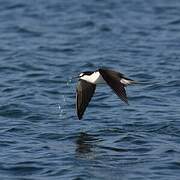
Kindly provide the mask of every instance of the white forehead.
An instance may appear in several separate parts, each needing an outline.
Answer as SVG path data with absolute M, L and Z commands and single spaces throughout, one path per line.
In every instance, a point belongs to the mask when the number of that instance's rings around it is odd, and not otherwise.
M 84 74 L 85 73 L 80 73 L 79 76 L 83 76 Z

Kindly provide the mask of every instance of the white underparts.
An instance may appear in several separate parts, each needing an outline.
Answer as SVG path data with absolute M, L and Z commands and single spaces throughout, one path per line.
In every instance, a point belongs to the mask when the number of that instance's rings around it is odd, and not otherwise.
M 105 83 L 104 79 L 102 77 L 99 72 L 94 72 L 93 74 L 89 75 L 85 75 L 79 78 L 81 79 L 94 84 L 100 84 Z

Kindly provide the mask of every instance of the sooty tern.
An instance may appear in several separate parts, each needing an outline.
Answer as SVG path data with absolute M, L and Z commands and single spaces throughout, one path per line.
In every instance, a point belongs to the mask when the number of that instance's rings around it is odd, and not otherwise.
M 78 118 L 81 119 L 95 91 L 96 85 L 98 84 L 102 84 L 107 83 L 113 90 L 121 100 L 128 104 L 128 100 L 125 89 L 126 86 L 131 84 L 136 83 L 135 81 L 126 77 L 121 73 L 112 70 L 106 69 L 99 69 L 95 71 L 88 71 L 80 73 L 79 78 L 79 79 L 76 90 L 76 109 Z

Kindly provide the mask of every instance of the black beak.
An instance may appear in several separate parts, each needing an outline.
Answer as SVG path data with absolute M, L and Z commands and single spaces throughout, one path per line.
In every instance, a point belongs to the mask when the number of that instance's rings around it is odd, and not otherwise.
M 70 82 L 75 79 L 79 78 L 79 76 L 74 76 L 70 78 L 69 78 L 68 82 Z
M 70 79 L 75 79 L 79 78 L 79 76 L 74 76 Z

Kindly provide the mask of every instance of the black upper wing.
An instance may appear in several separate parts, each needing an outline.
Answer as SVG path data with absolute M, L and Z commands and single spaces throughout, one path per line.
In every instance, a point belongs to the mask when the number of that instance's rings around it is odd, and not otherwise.
M 96 85 L 91 83 L 89 83 L 83 80 L 79 80 L 77 85 L 76 92 L 76 107 L 77 115 L 79 119 L 82 119 L 83 113 L 84 115 L 85 110 L 89 103 L 95 91 Z
M 120 82 L 120 81 L 123 76 L 124 78 L 123 74 L 110 70 L 104 69 L 99 69 L 99 71 L 103 78 L 106 82 L 114 91 L 120 98 L 122 100 L 126 103 L 128 104 L 128 100 L 124 86 L 125 85 Z

